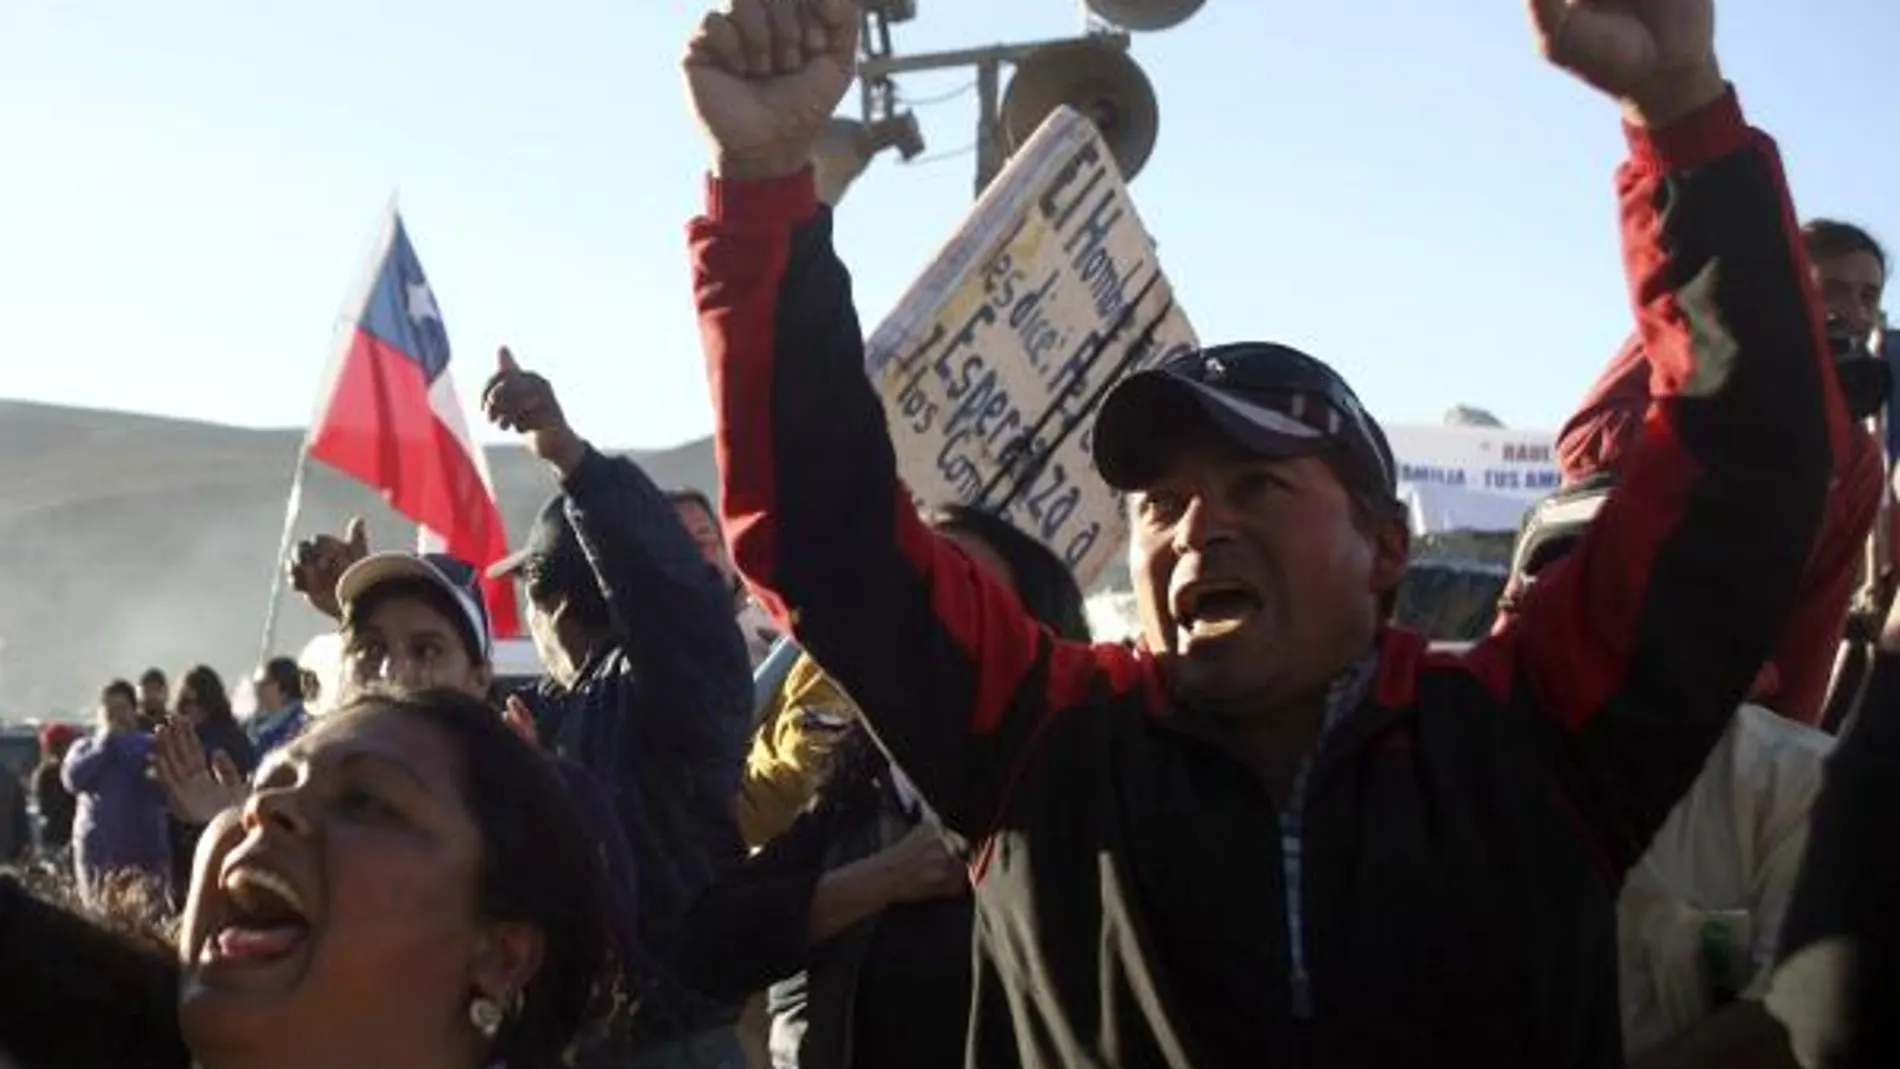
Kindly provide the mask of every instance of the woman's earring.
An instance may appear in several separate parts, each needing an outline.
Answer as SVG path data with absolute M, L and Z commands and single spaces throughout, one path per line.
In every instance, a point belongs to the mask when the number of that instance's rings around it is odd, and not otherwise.
M 504 1020 L 505 1012 L 501 1004 L 484 996 L 478 996 L 471 1001 L 468 1012 L 471 1024 L 487 1039 L 494 1040 Z

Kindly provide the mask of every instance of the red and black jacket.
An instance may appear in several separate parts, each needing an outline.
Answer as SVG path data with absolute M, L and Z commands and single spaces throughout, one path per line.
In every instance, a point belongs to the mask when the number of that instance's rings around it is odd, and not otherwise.
M 1835 457 L 1835 485 L 1798 595 L 1750 698 L 1791 719 L 1818 726 L 1822 723 L 1849 610 L 1864 562 L 1867 538 L 1878 518 L 1887 480 L 1880 442 L 1858 426 L 1850 428 L 1846 449 Z M 1627 451 L 1638 441 L 1650 407 L 1651 368 L 1640 337 L 1633 337 L 1622 347 L 1558 435 L 1557 452 L 1567 485 L 1619 470 Z M 1889 521 L 1900 535 L 1900 512 Z
M 1139 652 L 1056 642 L 1032 624 L 1014 597 L 921 523 L 898 476 L 880 404 L 864 378 L 860 322 L 809 178 L 710 185 L 708 213 L 691 228 L 700 316 L 715 397 L 726 518 L 736 558 L 764 603 L 859 702 L 875 732 L 949 826 L 975 844 L 979 883 L 972 1061 L 977 1066 L 1620 1066 L 1613 912 L 1619 880 L 1693 779 L 1777 636 L 1816 538 L 1832 465 L 1847 432 L 1776 151 L 1727 98 L 1661 132 L 1636 131 L 1618 181 L 1629 281 L 1658 401 L 1613 495 L 1579 549 L 1524 598 L 1516 624 L 1458 657 L 1431 655 L 1416 635 L 1387 633 L 1367 698 L 1338 726 L 1306 778 L 1297 886 L 1289 897 L 1276 808 L 1242 764 L 1194 730 L 1195 713 L 1170 701 L 1167 665 Z M 1291 981 L 1295 949 L 1305 958 L 1304 999 Z

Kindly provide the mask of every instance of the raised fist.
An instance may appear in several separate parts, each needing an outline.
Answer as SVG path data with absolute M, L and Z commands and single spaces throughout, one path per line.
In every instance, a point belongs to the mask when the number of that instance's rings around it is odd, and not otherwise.
M 693 109 L 715 152 L 715 172 L 725 178 L 760 178 L 793 174 L 806 166 L 816 140 L 855 77 L 860 11 L 850 0 L 731 0 L 729 12 L 708 14 L 689 43 L 683 65 Z
M 1709 103 L 1727 91 L 1715 57 L 1713 0 L 1528 0 L 1540 51 L 1553 63 L 1620 102 L 1632 120 L 1652 126 L 1664 125 Z
M 337 583 L 349 566 L 369 555 L 369 546 L 365 523 L 359 516 L 348 521 L 343 538 L 323 534 L 298 543 L 286 564 L 294 591 L 301 593 L 312 608 L 334 619 L 341 620 L 341 609 L 336 596 Z

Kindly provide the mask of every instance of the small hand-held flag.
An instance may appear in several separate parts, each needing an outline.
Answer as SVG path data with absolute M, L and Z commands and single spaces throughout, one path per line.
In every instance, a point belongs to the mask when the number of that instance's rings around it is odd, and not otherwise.
M 449 371 L 451 351 L 441 312 L 399 215 L 392 208 L 377 246 L 366 293 L 356 308 L 353 327 L 347 330 L 322 405 L 307 442 L 308 455 L 378 490 L 393 508 L 418 523 L 424 543 L 474 566 L 479 574 L 508 553 L 506 534 L 482 450 L 471 438 Z M 496 636 L 512 637 L 521 633 L 512 584 L 483 579 L 490 620 Z

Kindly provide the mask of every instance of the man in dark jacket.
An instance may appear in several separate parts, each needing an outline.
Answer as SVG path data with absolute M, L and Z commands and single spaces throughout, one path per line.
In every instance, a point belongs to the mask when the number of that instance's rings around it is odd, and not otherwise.
M 686 911 L 719 870 L 743 856 L 732 800 L 736 795 L 751 719 L 752 684 L 745 646 L 733 616 L 730 591 L 687 534 L 670 500 L 634 463 L 600 454 L 570 428 L 546 379 L 520 368 L 504 349 L 500 369 L 484 387 L 483 410 L 499 426 L 524 433 L 533 452 L 555 470 L 563 491 L 544 508 L 525 548 L 496 566 L 492 573 L 519 575 L 527 594 L 529 627 L 549 676 L 527 699 L 542 742 L 595 774 L 612 795 L 636 861 L 640 936 L 662 967 L 676 961 Z M 743 1057 L 732 1027 L 738 1008 L 690 993 L 670 976 L 660 976 L 646 992 L 635 1023 L 646 1043 L 636 1069 L 739 1069 Z
M 1278 345 L 1227 345 L 1124 381 L 1103 404 L 1091 438 L 1105 478 L 1129 492 L 1141 650 L 1059 643 L 1029 624 L 1018 602 L 919 522 L 900 483 L 880 404 L 864 377 L 861 333 L 805 160 L 853 75 L 857 18 L 850 3 L 741 1 L 707 20 L 686 58 L 689 90 L 716 152 L 706 217 L 692 225 L 697 295 L 719 421 L 724 505 L 736 560 L 775 614 L 866 711 L 866 720 L 947 825 L 970 842 L 979 909 L 971 1064 L 1043 1066 L 1620 1066 L 1613 898 L 1622 876 L 1699 771 L 1775 638 L 1817 533 L 1832 460 L 1847 431 L 1772 142 L 1748 127 L 1714 60 L 1710 0 L 1532 4 L 1544 53 L 1621 103 L 1632 152 L 1618 182 L 1630 285 L 1657 376 L 1657 407 L 1590 539 L 1525 597 L 1515 626 L 1457 657 L 1430 654 L 1421 638 L 1382 625 L 1405 566 L 1407 537 L 1385 439 L 1340 379 L 1319 362 Z M 969 375 L 985 358 L 972 349 L 946 357 Z

